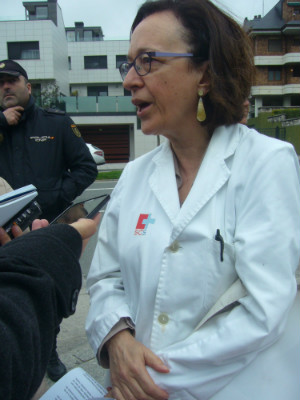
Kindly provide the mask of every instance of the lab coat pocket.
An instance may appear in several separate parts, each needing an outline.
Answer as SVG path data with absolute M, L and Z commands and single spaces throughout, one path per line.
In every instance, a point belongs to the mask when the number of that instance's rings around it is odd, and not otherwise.
M 220 231 L 219 235 L 212 239 L 205 238 L 200 241 L 200 253 L 202 253 L 201 261 L 205 259 L 203 278 L 206 284 L 205 297 L 205 302 L 203 305 L 205 313 L 213 306 L 218 299 L 232 284 L 237 278 L 237 274 L 235 268 L 235 250 L 233 245 L 226 242 L 222 238 L 220 241 Z

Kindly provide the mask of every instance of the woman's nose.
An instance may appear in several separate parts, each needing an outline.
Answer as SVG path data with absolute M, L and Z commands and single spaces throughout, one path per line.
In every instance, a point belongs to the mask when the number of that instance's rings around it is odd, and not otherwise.
M 143 85 L 143 80 L 141 76 L 137 74 L 137 73 L 134 67 L 132 66 L 129 70 L 123 82 L 123 85 L 125 89 L 130 90 L 135 87 L 139 87 Z

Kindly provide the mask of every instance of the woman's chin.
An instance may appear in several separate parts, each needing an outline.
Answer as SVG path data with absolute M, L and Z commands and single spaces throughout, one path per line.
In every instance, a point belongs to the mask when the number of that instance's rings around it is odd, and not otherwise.
M 159 135 L 161 134 L 159 129 L 158 128 L 151 125 L 146 122 L 143 123 L 143 120 L 141 123 L 141 129 L 143 133 L 143 134 L 148 135 Z
M 156 131 L 146 126 L 144 127 L 142 123 L 141 128 L 141 129 L 144 135 L 155 135 L 159 133 L 154 132 Z

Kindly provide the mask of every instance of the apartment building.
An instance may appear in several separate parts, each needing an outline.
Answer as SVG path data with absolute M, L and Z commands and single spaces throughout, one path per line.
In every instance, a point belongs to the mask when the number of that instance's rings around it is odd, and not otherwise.
M 286 107 L 300 106 L 300 1 L 296 1 L 280 0 L 263 18 L 259 15 L 252 20 L 245 19 L 244 23 L 244 27 L 253 41 L 255 58 L 255 62 L 257 73 L 255 84 L 252 88 L 252 97 L 251 102 L 253 106 L 255 117 L 261 111 L 267 108 L 283 106 Z
M 125 163 L 153 149 L 158 143 L 158 137 L 142 135 L 135 108 L 131 103 L 130 94 L 123 87 L 118 68 L 119 64 L 125 60 L 129 45 L 129 40 L 105 40 L 101 27 L 85 27 L 83 22 L 74 22 L 74 27 L 65 27 L 61 9 L 57 0 L 23 2 L 24 10 L 24 20 L 0 21 L 0 59 L 11 58 L 20 63 L 27 71 L 31 82 L 34 96 L 38 104 L 46 88 L 54 84 L 59 90 L 59 106 L 67 112 L 79 127 L 85 140 L 103 149 L 108 163 Z M 263 17 L 257 16 L 252 20 L 245 19 L 244 27 L 253 41 L 257 71 L 256 81 L 252 89 L 253 114 L 257 115 L 264 107 L 293 106 L 300 106 L 300 2 L 281 0 Z
M 126 59 L 129 45 L 129 40 L 105 40 L 101 27 L 85 27 L 83 22 L 75 22 L 73 27 L 64 27 L 62 12 L 57 0 L 23 2 L 25 16 L 24 20 L 6 21 L 0 21 L 0 60 L 10 58 L 20 63 L 27 71 L 35 99 L 39 103 L 45 90 L 54 86 L 59 89 L 59 106 L 66 111 L 78 126 L 86 142 L 92 143 L 103 149 L 108 163 L 125 163 L 151 150 L 157 146 L 157 137 L 143 135 L 141 131 L 135 108 L 131 103 L 130 94 L 123 87 L 118 68 L 119 64 Z

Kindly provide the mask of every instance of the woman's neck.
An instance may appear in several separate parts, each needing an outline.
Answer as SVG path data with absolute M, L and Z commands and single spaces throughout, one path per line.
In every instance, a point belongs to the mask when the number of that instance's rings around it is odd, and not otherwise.
M 179 190 L 180 205 L 184 202 L 190 191 L 196 177 L 204 156 L 210 140 L 210 136 L 205 132 L 201 134 L 182 140 L 171 140 L 171 145 L 174 153 L 177 159 L 178 163 L 179 170 L 182 181 L 182 184 Z

